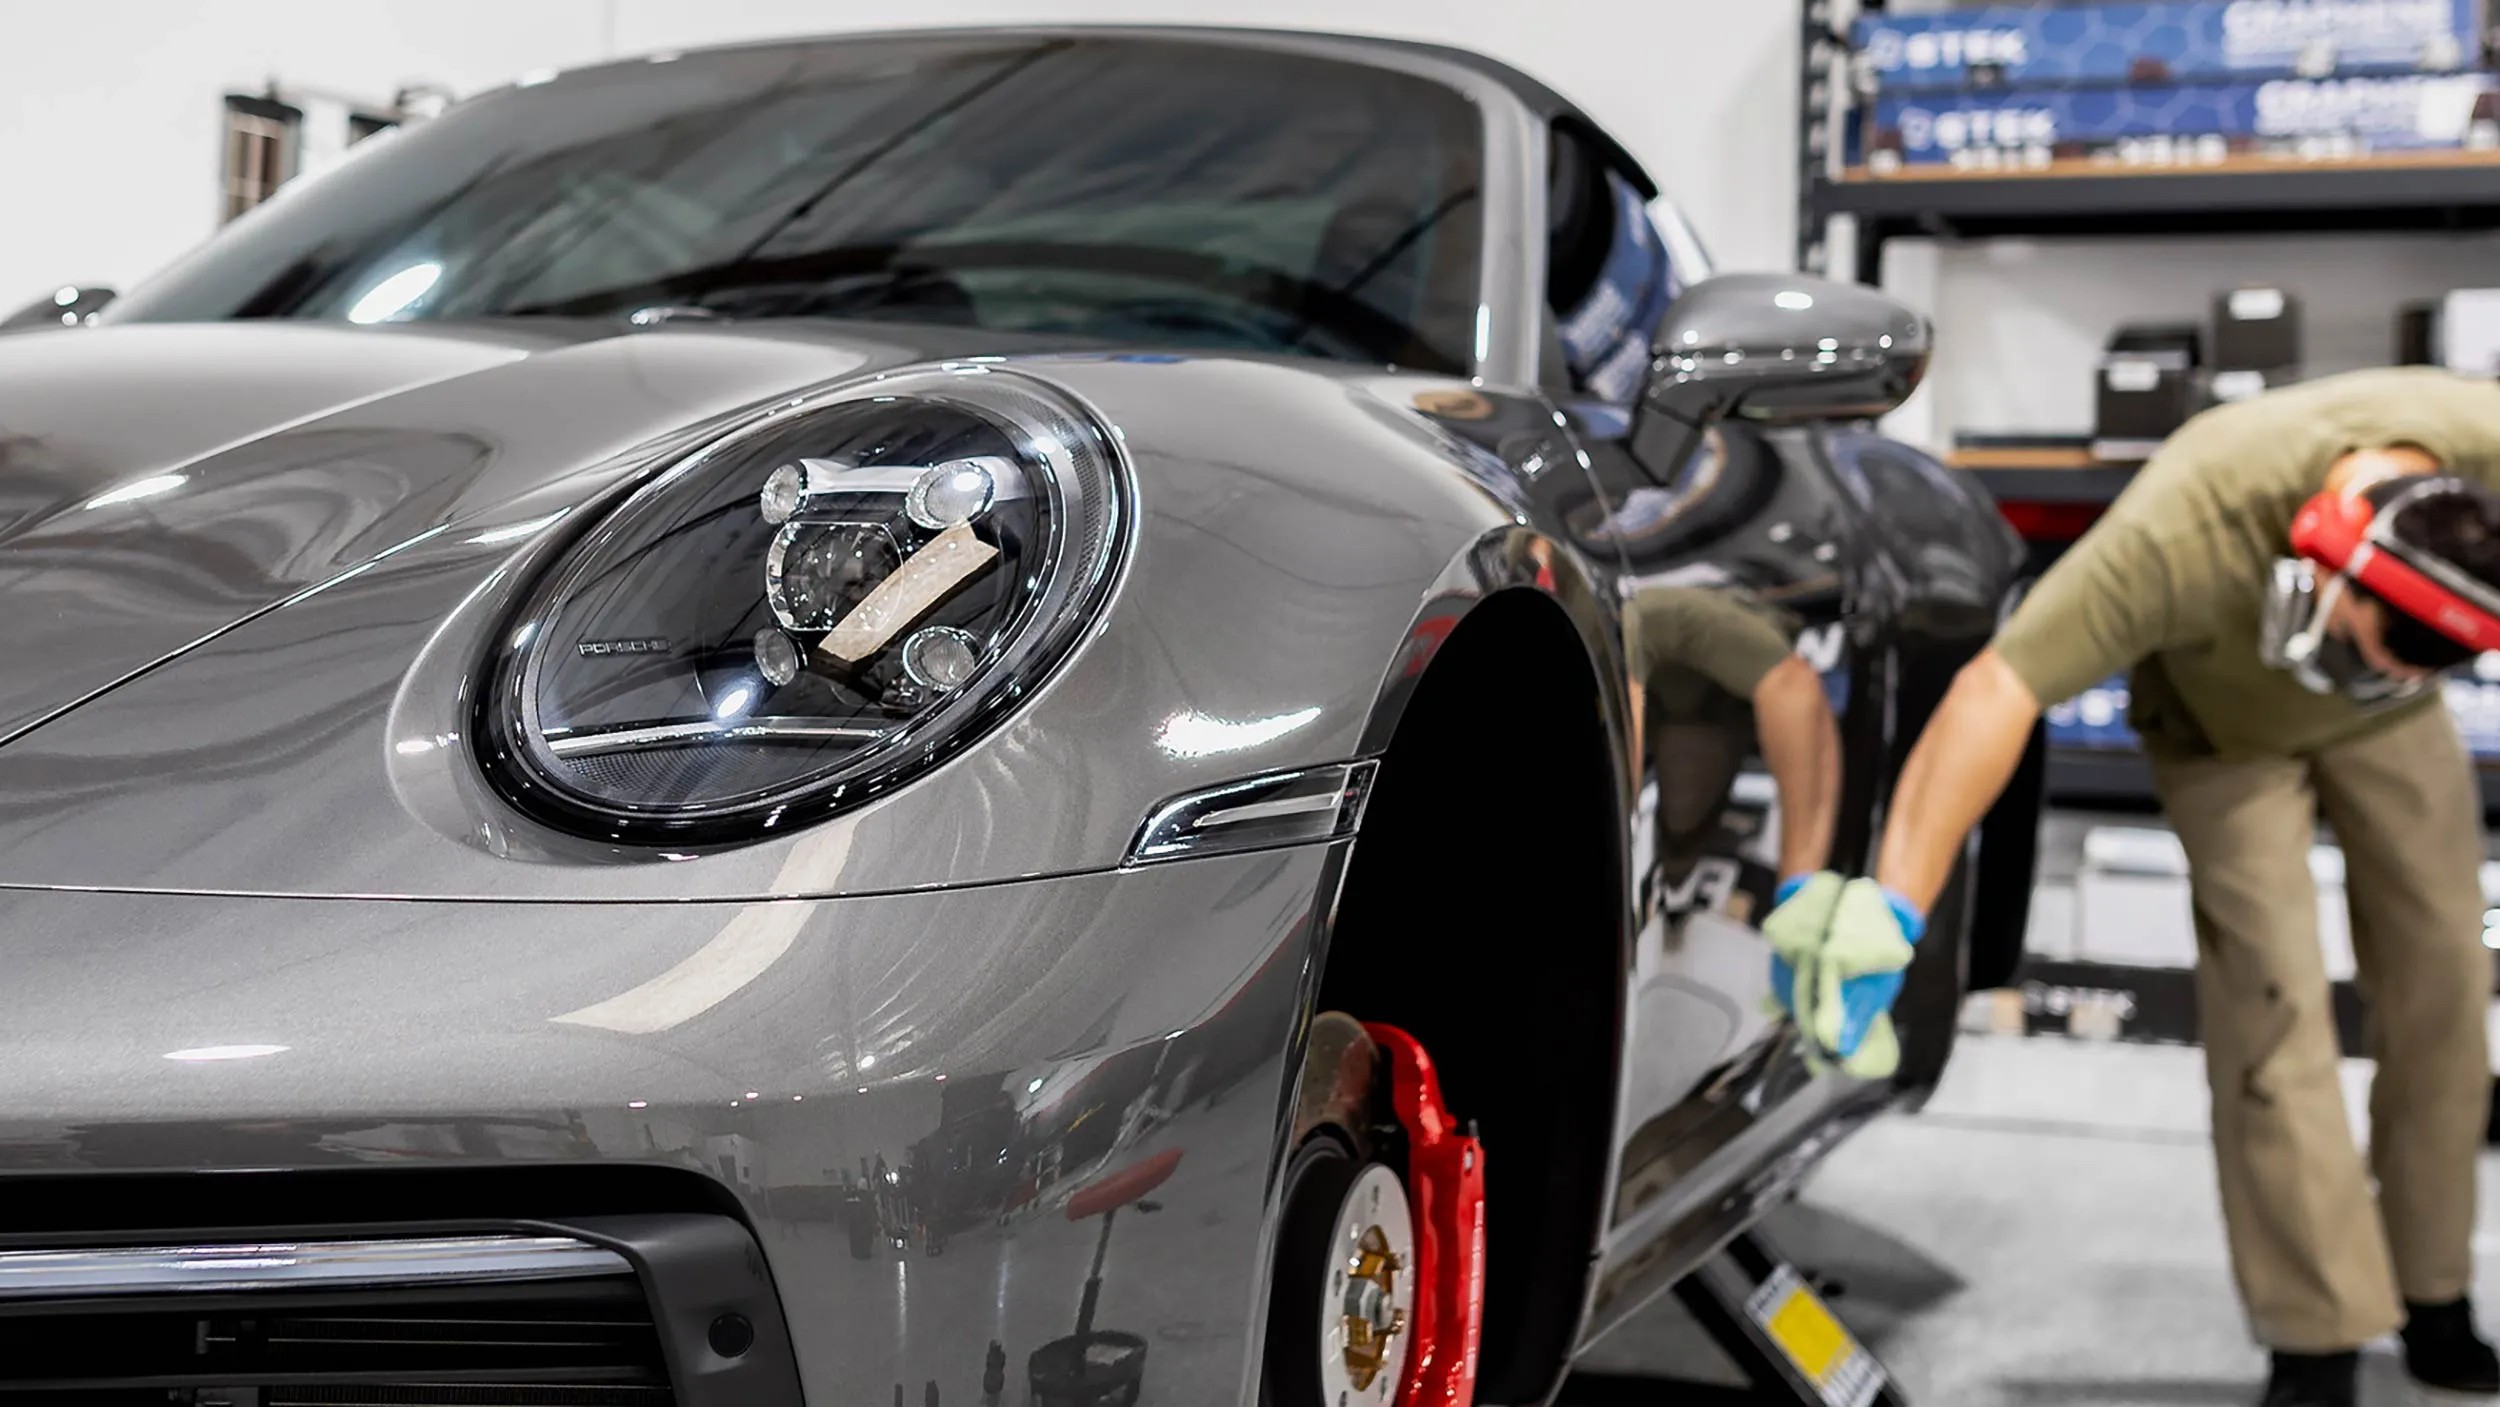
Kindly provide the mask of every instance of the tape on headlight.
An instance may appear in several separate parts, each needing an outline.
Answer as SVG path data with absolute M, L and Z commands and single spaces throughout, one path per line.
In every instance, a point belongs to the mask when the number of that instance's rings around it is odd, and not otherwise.
M 564 554 L 503 632 L 478 703 L 481 762 L 508 800 L 541 821 L 593 838 L 679 844 L 733 843 L 854 805 L 939 762 L 993 724 L 1065 657 L 1107 597 L 1130 527 L 1129 485 L 1112 436 L 1055 392 L 1008 371 L 909 373 L 776 410 L 739 427 L 633 492 Z

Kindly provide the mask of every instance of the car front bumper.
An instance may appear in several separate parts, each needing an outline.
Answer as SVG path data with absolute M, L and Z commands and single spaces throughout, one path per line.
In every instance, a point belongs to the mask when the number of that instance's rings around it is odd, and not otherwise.
M 1346 849 L 1336 844 L 956 890 L 756 903 L 493 903 L 0 889 L 0 1184 L 20 1190 L 129 1175 L 178 1204 L 130 1207 L 125 1231 L 213 1226 L 218 1199 L 181 1190 L 302 1176 L 373 1194 L 348 1221 L 408 1223 L 429 1211 L 408 1189 L 529 1169 L 543 1193 L 508 1216 L 566 1216 L 563 1190 L 630 1167 L 701 1180 L 753 1228 L 783 1302 L 810 1402 L 978 1402 L 1003 1387 L 1020 1401 L 1037 1354 L 1075 1333 L 1088 1281 L 1099 1274 L 1093 1328 L 1136 1339 L 1149 1385 L 1198 1400 L 1229 1400 L 1250 1381 L 1271 1186 L 1307 969 Z M 1137 1193 L 1106 1216 L 1077 1192 L 1122 1176 Z M 433 1182 L 390 1181 L 385 1169 L 429 1168 Z M 325 1194 L 319 1220 L 339 1220 L 341 1201 Z

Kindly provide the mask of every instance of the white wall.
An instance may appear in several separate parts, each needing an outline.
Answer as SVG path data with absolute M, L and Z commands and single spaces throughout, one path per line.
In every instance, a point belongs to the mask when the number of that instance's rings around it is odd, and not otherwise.
M 219 209 L 223 94 L 261 91 L 273 77 L 385 101 L 405 82 L 428 79 L 463 91 L 496 84 L 533 65 L 581 62 L 601 54 L 606 0 L 426 0 L 422 3 L 320 0 L 82 0 L 60 5 L 0 0 L 0 279 L 0 313 L 66 280 L 128 286 L 214 230 Z
M 218 208 L 220 96 L 280 81 L 384 99 L 410 80 L 474 92 L 536 67 L 563 67 L 612 56 L 752 38 L 914 24 L 1065 20 L 1235 22 L 1402 35 L 1472 47 L 1512 61 L 1570 95 L 1624 141 L 1688 210 L 1722 265 L 1785 268 L 1792 258 L 1795 16 L 1788 0 L 1276 0 L 1259 7 L 1214 5 L 1205 0 L 953 0 L 904 9 L 856 0 L 266 0 L 85 0 L 62 6 L 0 0 L 0 268 L 0 312 L 68 281 L 130 286 L 212 231 Z

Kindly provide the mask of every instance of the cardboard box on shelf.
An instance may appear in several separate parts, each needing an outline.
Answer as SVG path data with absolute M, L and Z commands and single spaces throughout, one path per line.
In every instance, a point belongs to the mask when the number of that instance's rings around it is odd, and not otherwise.
M 2442 300 L 2425 300 L 2404 304 L 2397 309 L 2394 333 L 2393 364 L 2401 366 L 2424 366 L 2440 364 L 2438 349 L 2439 323 Z
M 1882 97 L 1873 105 L 1857 135 L 1857 160 L 1876 176 L 1925 167 L 2019 171 L 2223 168 L 2255 162 L 2348 161 L 2392 153 L 2488 151 L 2500 148 L 2500 79 L 2480 72 L 2470 74 L 2201 84 L 2158 88 L 1964 93 Z
M 2436 363 L 2470 376 L 2500 376 L 2500 288 L 2458 289 L 2444 296 L 2436 322 Z
M 2279 286 L 2244 286 L 2220 293 L 2213 299 L 2211 365 L 2218 372 L 2280 373 L 2299 366 L 2303 360 L 2302 307 L 2299 298 Z
M 2002 4 L 1926 13 L 1877 12 L 1858 20 L 1853 40 L 1865 78 L 1879 92 L 1900 92 L 2012 87 L 2168 84 L 2220 79 L 2448 72 L 2476 66 L 2483 55 L 2482 0 L 2171 0 L 2167 3 L 2106 3 L 2051 6 Z
M 2407 303 L 2395 310 L 2393 364 L 2403 366 L 2443 366 L 2467 375 L 2500 376 L 2500 289 L 2457 289 L 2437 298 Z
M 2128 325 L 2120 327 L 2112 336 L 2097 369 L 2095 426 L 2092 450 L 2097 459 L 2115 463 L 2142 462 L 2199 407 L 2196 373 L 2201 365 L 2200 330 L 2193 326 Z
M 2298 377 L 2296 369 L 2284 368 L 2272 370 L 2213 370 L 2205 379 L 2201 406 L 2232 404 L 2251 399 L 2267 391 L 2292 384 Z

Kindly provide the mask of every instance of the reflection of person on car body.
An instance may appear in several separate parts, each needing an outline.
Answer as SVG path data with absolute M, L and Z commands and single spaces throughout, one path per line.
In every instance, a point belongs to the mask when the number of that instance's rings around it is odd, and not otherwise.
M 1752 742 L 1773 776 L 1778 804 L 1782 888 L 1822 870 L 1828 859 L 1840 787 L 1838 730 L 1820 675 L 1792 649 L 1791 634 L 1769 610 L 1729 592 L 1654 585 L 1638 591 L 1626 612 L 1630 653 L 1643 697 L 1635 702 L 1645 737 L 1643 753 L 1659 760 L 1661 864 L 1676 863 L 1677 839 L 1705 832 L 1714 825 Z

